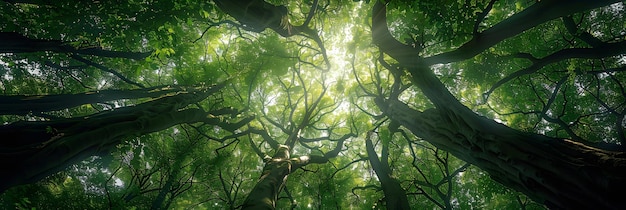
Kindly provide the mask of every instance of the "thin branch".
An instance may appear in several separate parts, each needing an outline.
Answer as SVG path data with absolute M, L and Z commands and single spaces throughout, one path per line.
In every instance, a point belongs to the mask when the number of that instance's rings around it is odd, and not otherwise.
M 212 27 L 219 26 L 223 24 L 229 24 L 233 25 L 237 27 L 245 27 L 241 25 L 234 22 L 230 20 L 221 20 L 223 21 L 214 22 L 210 22 L 209 26 L 201 33 L 200 37 L 199 37 L 192 42 L 193 43 L 195 43 L 204 37 L 204 36 Z
M 330 177 L 331 179 L 339 172 L 347 168 L 353 164 L 363 161 L 369 160 L 367 156 L 364 157 L 360 157 L 359 159 L 354 160 L 342 167 L 333 172 L 333 173 Z
M 145 86 L 139 83 L 133 81 L 127 78 L 120 73 L 103 65 L 94 62 L 90 60 L 86 59 L 81 56 L 76 54 L 72 54 L 71 57 L 77 60 L 86 64 L 97 68 L 103 71 L 108 72 L 114 75 L 122 80 L 127 83 L 141 88 L 145 88 Z

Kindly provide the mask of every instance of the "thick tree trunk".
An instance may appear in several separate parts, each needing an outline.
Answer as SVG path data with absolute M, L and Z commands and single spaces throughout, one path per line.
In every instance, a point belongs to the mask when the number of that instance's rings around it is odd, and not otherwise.
M 609 151 L 591 147 L 565 139 L 557 139 L 535 134 L 521 132 L 480 116 L 461 104 L 452 96 L 432 73 L 424 68 L 411 70 L 414 82 L 434 104 L 437 108 L 419 112 L 396 100 L 387 100 L 377 99 L 376 102 L 386 115 L 398 122 L 421 138 L 467 162 L 475 165 L 489 173 L 493 179 L 507 186 L 517 190 L 550 207 L 569 209 L 582 208 L 589 209 L 593 208 L 614 209 L 626 208 L 626 204 L 621 197 L 621 191 L 626 188 L 626 154 L 622 151 Z
M 428 68 L 423 66 L 411 70 L 413 81 L 434 104 L 437 108 L 420 113 L 396 102 L 392 102 L 393 106 L 402 110 L 403 115 L 410 114 L 414 120 L 403 119 L 395 114 L 394 119 L 402 119 L 401 123 L 415 134 L 432 143 L 439 148 L 446 150 L 463 160 L 473 164 L 488 172 L 494 180 L 519 191 L 533 199 L 550 207 L 568 209 L 586 208 L 618 209 L 626 208 L 626 204 L 619 195 L 626 186 L 626 153 L 622 151 L 610 151 L 592 147 L 566 139 L 558 139 L 536 134 L 521 132 L 478 115 L 460 103 L 445 87 Z M 424 121 L 416 125 L 416 117 Z
M 276 208 L 276 203 L 279 194 L 282 190 L 292 169 L 292 164 L 290 158 L 290 150 L 288 146 L 284 145 L 280 145 L 275 154 L 271 159 L 267 160 L 261 176 L 259 180 L 246 199 L 243 204 L 243 209 L 252 209 L 256 210 L 267 209 L 271 210 Z
M 626 209 L 621 193 L 626 187 L 626 154 L 622 152 L 608 151 L 594 148 L 565 139 L 556 139 L 540 135 L 520 132 L 474 114 L 450 109 L 430 109 L 423 112 L 416 111 L 399 101 L 383 101 L 378 100 L 378 104 L 386 115 L 399 122 L 417 136 L 469 163 L 473 164 L 489 173 L 494 180 L 525 194 L 534 200 L 555 208 L 574 209 Z
M 400 65 L 408 68 L 413 84 L 420 88 L 436 108 L 420 112 L 395 99 L 376 98 L 375 102 L 388 117 L 398 122 L 417 136 L 469 163 L 473 164 L 489 173 L 492 178 L 501 183 L 525 194 L 534 200 L 553 208 L 572 209 L 626 209 L 621 193 L 626 187 L 626 153 L 622 151 L 609 151 L 591 147 L 566 139 L 558 139 L 536 134 L 521 132 L 478 115 L 460 103 L 435 76 L 424 61 L 418 57 L 416 52 L 394 39 L 387 29 L 384 5 L 377 3 L 373 10 L 373 39 L 380 49 L 398 61 Z M 541 13 L 541 20 L 546 21 L 561 16 L 607 4 L 614 1 L 591 2 L 585 1 L 576 1 L 586 5 L 581 9 L 566 7 L 555 15 Z M 466 44 L 483 49 L 496 43 L 492 41 L 477 40 L 477 44 Z M 445 59 L 452 62 L 475 54 L 472 49 L 461 57 Z M 552 0 L 537 5 L 552 5 L 556 3 L 568 4 L 568 2 Z M 515 35 L 503 31 L 497 41 Z M 540 23 L 533 20 L 531 25 L 523 26 L 527 28 Z M 532 19 L 537 17 L 526 17 Z
M 207 124 L 219 125 L 225 129 L 238 126 L 250 120 L 250 118 L 235 124 L 226 123 L 220 118 L 199 109 L 181 109 L 189 104 L 202 100 L 216 90 L 199 93 L 186 93 L 162 98 L 135 106 L 121 108 L 111 111 L 106 111 L 89 116 L 51 121 L 23 121 L 0 126 L 0 136 L 4 137 L 0 144 L 0 164 L 4 167 L 0 174 L 0 192 L 12 186 L 35 182 L 62 169 L 67 166 L 90 156 L 107 152 L 121 142 L 123 138 L 141 135 L 165 129 L 178 124 L 186 123 L 203 122 Z
M 149 56 L 153 52 L 136 52 L 116 51 L 106 50 L 98 48 L 91 48 L 77 49 L 60 40 L 54 40 L 32 39 L 15 32 L 0 32 L 0 53 L 20 53 L 37 52 L 48 51 L 60 53 L 76 53 L 86 55 L 92 55 L 102 57 L 135 59 L 138 60 L 144 59 Z

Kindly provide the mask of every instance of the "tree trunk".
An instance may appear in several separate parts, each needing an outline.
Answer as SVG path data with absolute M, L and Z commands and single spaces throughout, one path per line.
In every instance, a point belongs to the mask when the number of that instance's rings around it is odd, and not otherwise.
M 174 162 L 169 170 L 169 172 L 166 180 L 155 199 L 152 201 L 152 205 L 150 209 L 155 210 L 162 209 L 166 209 L 170 202 L 166 203 L 168 205 L 164 206 L 163 204 L 166 200 L 167 194 L 173 195 L 172 191 L 172 187 L 175 181 L 176 182 L 181 171 L 181 162 L 185 159 L 186 154 L 178 153 L 175 158 Z M 167 200 L 172 200 L 175 198 L 171 197 Z M 163 173 L 165 172 L 160 172 Z
M 252 119 L 250 118 L 234 124 L 227 123 L 222 119 L 202 110 L 189 108 L 180 110 L 189 104 L 194 103 L 205 98 L 216 90 L 212 90 L 201 93 L 186 93 L 165 97 L 138 105 L 99 113 L 85 117 L 81 117 L 51 121 L 22 121 L 0 126 L 0 135 L 4 139 L 0 143 L 0 165 L 5 166 L 0 175 L 0 193 L 11 186 L 35 182 L 87 157 L 109 151 L 122 141 L 124 137 L 132 137 L 162 130 L 178 124 L 200 122 L 213 125 L 219 125 L 225 129 L 238 126 Z
M 396 100 L 381 101 L 377 99 L 377 104 L 387 116 L 400 123 L 417 136 L 469 163 L 474 164 L 488 173 L 495 180 L 525 194 L 534 200 L 553 208 L 574 209 L 626 209 L 621 193 L 626 187 L 626 153 L 622 152 L 597 149 L 565 139 L 557 139 L 535 134 L 520 132 L 475 114 L 453 109 L 439 108 L 419 112 Z
M 428 98 L 437 107 L 421 112 L 413 109 L 395 98 L 390 99 L 376 98 L 375 102 L 385 115 L 398 122 L 417 136 L 467 162 L 477 166 L 487 172 L 494 180 L 525 194 L 534 200 L 552 208 L 567 209 L 626 209 L 621 193 L 626 187 L 626 153 L 622 151 L 610 151 L 592 147 L 566 139 L 559 139 L 531 133 L 521 132 L 478 115 L 460 103 L 437 78 L 428 67 L 427 62 L 417 56 L 417 52 L 400 43 L 391 36 L 386 25 L 386 17 L 384 5 L 378 2 L 373 9 L 372 31 L 374 43 L 383 51 L 398 61 L 401 66 L 408 68 L 412 81 Z M 608 4 L 614 1 L 602 1 L 602 4 L 596 2 L 578 1 L 577 3 L 588 4 L 584 10 Z M 566 6 L 566 13 L 560 12 L 554 18 L 583 10 Z M 551 5 L 555 3 L 567 4 L 567 1 L 551 0 L 537 5 Z M 501 40 L 514 34 L 505 34 Z M 550 19 L 542 16 L 541 19 L 546 21 Z M 473 54 L 466 51 L 465 56 Z M 537 17 L 526 17 L 532 19 Z
M 401 187 L 400 182 L 396 179 L 392 177 L 391 169 L 387 163 L 386 159 L 388 158 L 387 155 L 382 155 L 382 161 L 378 159 L 378 158 L 371 140 L 368 135 L 366 139 L 366 147 L 369 161 L 377 176 L 381 184 L 382 189 L 385 196 L 386 206 L 387 209 L 407 209 L 407 210 L 411 209 L 406 195 L 406 191 Z
M 28 95 L 0 96 L 0 115 L 24 115 L 31 112 L 35 113 L 60 110 L 74 107 L 86 104 L 96 103 L 122 99 L 153 98 L 159 97 L 169 93 L 174 93 L 178 91 L 184 91 L 184 88 L 172 87 L 167 86 L 165 87 L 158 87 L 130 90 L 104 90 L 81 93 L 73 94 L 45 95 Z
M 261 176 L 259 180 L 244 202 L 242 209 L 255 209 L 253 210 L 267 209 L 271 210 L 276 208 L 276 203 L 278 196 L 285 184 L 290 173 L 291 173 L 292 165 L 290 158 L 290 149 L 285 145 L 280 145 L 275 154 L 271 159 L 267 160 Z

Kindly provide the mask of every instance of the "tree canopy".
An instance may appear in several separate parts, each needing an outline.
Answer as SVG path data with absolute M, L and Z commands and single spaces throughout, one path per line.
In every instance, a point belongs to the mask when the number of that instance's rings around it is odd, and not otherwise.
M 530 1 L 479 0 L 461 1 L 347 1 L 225 0 L 203 1 L 86 1 L 0 0 L 0 144 L 0 206 L 9 209 L 433 209 L 626 209 L 620 193 L 626 186 L 626 73 L 626 3 L 619 1 L 576 1 L 554 0 Z

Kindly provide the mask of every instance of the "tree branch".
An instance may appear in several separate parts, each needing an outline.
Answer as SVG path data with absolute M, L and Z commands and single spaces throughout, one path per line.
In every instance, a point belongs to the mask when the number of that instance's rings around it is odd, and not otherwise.
M 489 48 L 506 39 L 517 35 L 538 25 L 551 20 L 576 13 L 581 12 L 600 7 L 606 6 L 613 3 L 620 2 L 619 0 L 578 1 L 560 0 L 541 0 L 519 13 L 515 14 L 484 31 L 477 34 L 470 40 L 455 50 L 448 52 L 432 56 L 424 59 L 425 65 L 442 64 L 465 60 L 471 58 Z
M 495 83 L 484 95 L 485 99 L 487 99 L 491 93 L 504 84 L 518 77 L 534 73 L 540 70 L 546 65 L 568 59 L 576 58 L 597 59 L 613 56 L 624 54 L 626 53 L 626 41 L 604 44 L 600 47 L 596 48 L 572 48 L 560 50 L 540 59 L 535 59 L 527 53 L 517 53 L 518 57 L 527 58 L 534 63 L 530 66 L 517 71 L 503 78 Z
M 54 111 L 79 106 L 85 104 L 96 103 L 114 100 L 141 98 L 156 98 L 164 95 L 170 93 L 178 92 L 184 90 L 178 87 L 160 86 L 158 87 L 154 87 L 131 90 L 103 90 L 73 94 L 43 95 L 24 95 L 0 96 L 0 115 L 22 115 L 27 114 L 30 112 L 39 112 Z
M 103 65 L 94 62 L 90 60 L 86 59 L 79 55 L 75 54 L 74 53 L 71 57 L 77 60 L 86 64 L 97 68 L 103 71 L 108 72 L 114 75 L 122 80 L 127 83 L 141 88 L 145 88 L 145 86 L 139 83 L 133 81 L 127 78 L 118 72 Z
M 562 18 L 563 22 L 564 25 L 570 34 L 578 38 L 588 44 L 594 48 L 598 48 L 605 43 L 603 42 L 589 33 L 585 31 L 578 31 L 577 25 L 574 21 L 572 17 L 573 16 L 566 16 Z

